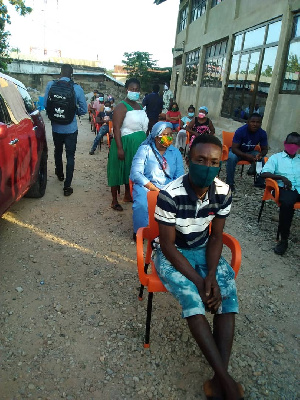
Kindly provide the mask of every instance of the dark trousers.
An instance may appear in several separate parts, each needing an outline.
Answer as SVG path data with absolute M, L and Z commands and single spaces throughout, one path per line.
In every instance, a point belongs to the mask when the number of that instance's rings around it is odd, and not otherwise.
M 290 228 L 292 221 L 294 213 L 294 204 L 300 200 L 300 194 L 295 190 L 289 190 L 281 188 L 280 189 L 279 202 L 281 203 L 279 217 L 279 230 L 282 240 L 287 240 L 289 236 L 290 232 Z
M 149 118 L 148 128 L 147 133 L 147 137 L 151 132 L 152 128 L 154 125 L 155 124 L 158 122 L 158 117 L 155 119 L 153 119 Z
M 66 159 L 67 160 L 66 167 L 66 178 L 64 182 L 64 187 L 70 187 L 72 182 L 75 163 L 75 154 L 77 142 L 78 131 L 71 134 L 64 134 L 53 132 L 52 133 L 54 145 L 54 156 L 56 172 L 57 175 L 63 175 L 63 163 L 62 161 L 63 145 L 65 145 Z

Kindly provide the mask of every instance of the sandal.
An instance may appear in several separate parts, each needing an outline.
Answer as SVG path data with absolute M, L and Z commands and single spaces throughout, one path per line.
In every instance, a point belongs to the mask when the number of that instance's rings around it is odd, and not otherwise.
M 122 206 L 118 203 L 116 204 L 111 204 L 111 208 L 116 211 L 123 211 L 123 210 Z
M 64 195 L 65 196 L 70 196 L 73 192 L 73 188 L 71 187 L 66 187 L 63 189 Z

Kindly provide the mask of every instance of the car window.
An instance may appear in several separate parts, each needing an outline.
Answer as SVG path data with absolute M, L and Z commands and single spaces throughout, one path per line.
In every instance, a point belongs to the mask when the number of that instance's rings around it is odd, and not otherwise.
M 33 102 L 29 94 L 26 89 L 23 88 L 19 86 L 17 86 L 20 93 L 23 99 L 26 110 L 28 113 L 32 113 L 35 109 L 34 103 Z
M 9 124 L 11 123 L 11 119 L 5 103 L 2 96 L 0 94 L 0 122 L 7 124 Z

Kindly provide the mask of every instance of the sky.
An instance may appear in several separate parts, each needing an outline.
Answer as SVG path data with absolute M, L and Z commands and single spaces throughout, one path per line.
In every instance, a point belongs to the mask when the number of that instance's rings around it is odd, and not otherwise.
M 20 49 L 22 53 L 29 54 L 31 47 L 35 48 L 36 54 L 46 48 L 49 55 L 54 56 L 60 49 L 62 57 L 79 59 L 96 60 L 101 61 L 101 66 L 107 69 L 113 69 L 113 66 L 122 64 L 123 52 L 143 51 L 152 54 L 152 60 L 156 60 L 159 67 L 172 67 L 172 50 L 174 46 L 179 0 L 168 0 L 158 6 L 153 4 L 153 0 L 98 0 L 94 1 L 70 0 L 25 0 L 25 4 L 33 8 L 32 14 L 21 18 L 12 7 L 8 7 L 12 24 L 5 27 L 11 34 L 9 41 L 11 47 Z

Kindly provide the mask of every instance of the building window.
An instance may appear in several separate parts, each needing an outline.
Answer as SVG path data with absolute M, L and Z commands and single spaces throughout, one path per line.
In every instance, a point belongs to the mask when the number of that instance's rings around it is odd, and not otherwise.
M 191 21 L 189 22 L 192 22 L 199 18 L 199 17 L 205 13 L 206 9 L 206 0 L 192 0 L 191 17 Z
M 180 11 L 179 22 L 179 26 L 178 31 L 180 32 L 186 28 L 187 24 L 187 20 L 188 6 L 186 6 Z
M 237 34 L 235 37 L 234 49 L 232 55 L 228 82 L 224 96 L 221 115 L 225 117 L 230 117 L 239 120 L 247 119 L 254 110 L 258 111 L 263 116 L 269 90 L 273 75 L 273 70 L 277 54 L 278 43 L 281 29 L 281 20 L 271 21 L 262 25 Z
M 224 0 L 212 0 L 211 7 L 212 9 L 214 7 L 223 1 Z
M 182 83 L 186 86 L 196 86 L 196 85 L 198 74 L 199 61 L 200 49 L 197 49 L 197 50 L 187 53 L 186 57 L 185 72 L 184 83 Z
M 282 89 L 282 93 L 300 94 L 300 14 L 294 17 L 294 21 L 291 41 L 290 41 L 283 80 Z
M 207 47 L 206 51 L 203 76 L 201 86 L 212 87 L 222 87 L 222 79 L 225 66 L 226 56 L 227 42 L 227 38 L 226 40 L 218 42 L 208 47 Z

